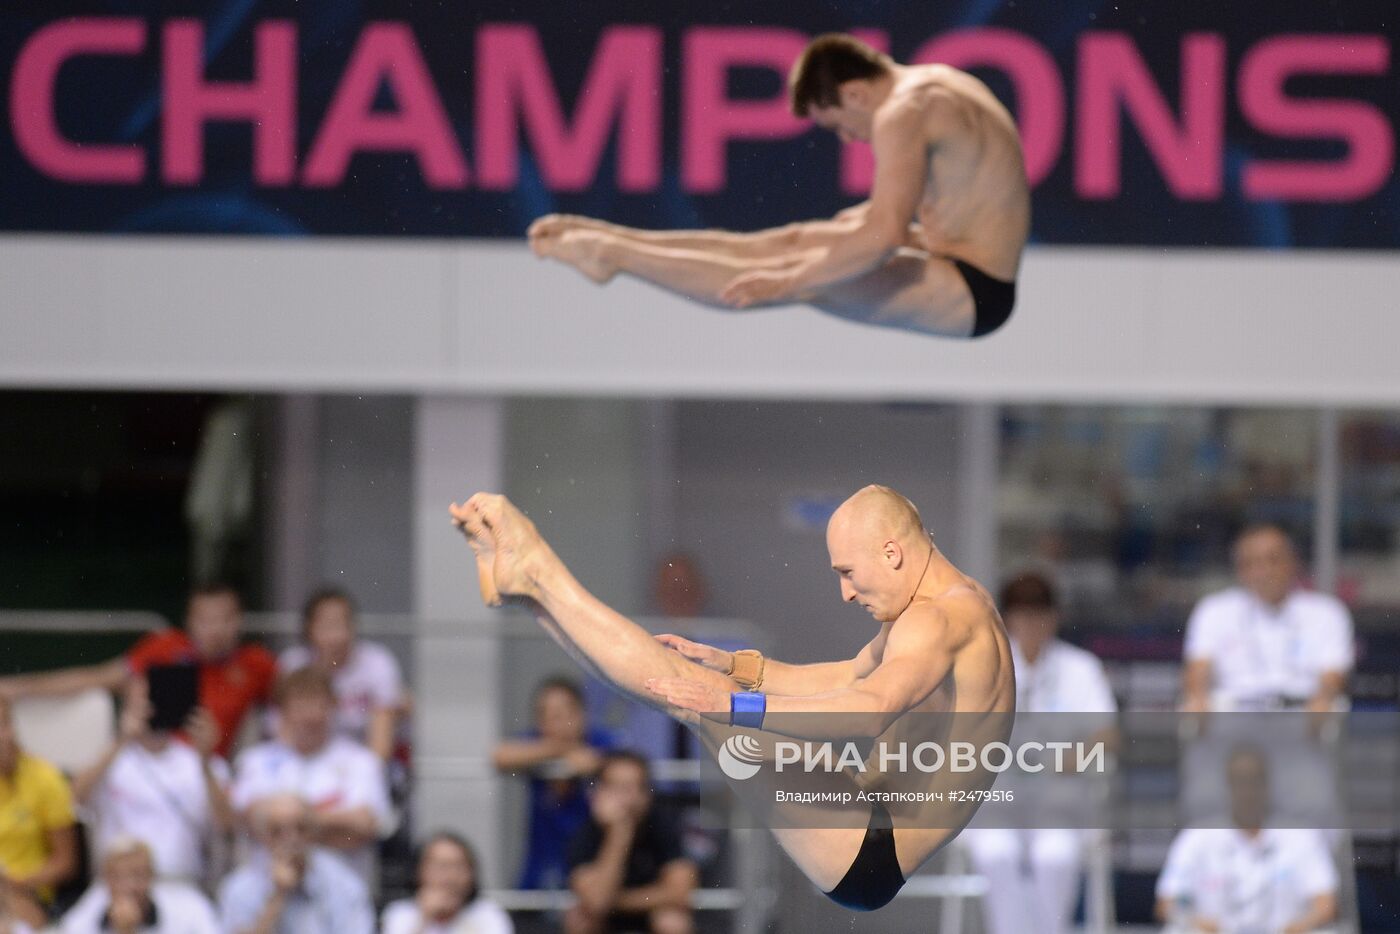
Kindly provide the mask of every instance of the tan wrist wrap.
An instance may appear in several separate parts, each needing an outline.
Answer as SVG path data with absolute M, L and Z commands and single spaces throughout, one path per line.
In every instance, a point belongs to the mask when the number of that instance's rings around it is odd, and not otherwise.
M 753 690 L 761 686 L 763 679 L 765 660 L 763 656 L 759 651 L 751 649 L 735 651 L 731 655 L 732 660 L 728 676 L 746 689 Z

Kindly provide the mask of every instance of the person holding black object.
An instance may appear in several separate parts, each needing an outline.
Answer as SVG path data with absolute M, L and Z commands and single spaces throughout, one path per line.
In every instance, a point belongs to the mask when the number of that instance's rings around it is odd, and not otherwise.
M 630 751 L 614 751 L 604 757 L 591 801 L 591 819 L 570 844 L 570 887 L 579 901 L 565 916 L 565 934 L 642 930 L 658 934 L 687 934 L 694 929 L 690 898 L 699 881 L 696 865 L 682 854 L 678 827 L 653 804 L 649 764 L 642 756 Z
M 117 737 L 95 764 L 73 778 L 74 797 L 94 810 L 94 836 L 98 851 L 105 851 L 112 841 L 132 837 L 148 843 L 157 877 L 198 883 L 205 880 L 205 847 L 215 833 L 231 831 L 235 818 L 226 790 L 231 777 L 227 763 L 213 752 L 219 737 L 218 725 L 208 711 L 195 705 L 196 670 L 192 665 L 149 668 L 146 679 L 134 679 L 127 689 Z M 184 726 L 182 735 L 174 733 L 174 725 Z
M 184 628 L 171 627 L 148 633 L 122 655 L 97 664 L 0 678 L 0 698 L 13 699 L 37 696 L 66 696 L 97 688 L 120 693 L 133 678 L 144 676 L 153 666 L 188 665 L 197 668 L 198 700 L 215 719 L 219 730 L 217 753 L 228 756 L 247 711 L 268 701 L 276 675 L 276 658 L 261 645 L 241 643 L 243 608 L 239 592 L 230 585 L 215 583 L 198 586 L 189 595 Z

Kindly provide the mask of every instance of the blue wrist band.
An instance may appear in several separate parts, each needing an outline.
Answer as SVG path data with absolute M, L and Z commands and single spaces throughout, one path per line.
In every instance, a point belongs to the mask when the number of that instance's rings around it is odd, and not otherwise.
M 762 729 L 763 722 L 766 711 L 766 695 L 758 692 L 731 692 L 730 725 L 743 728 Z

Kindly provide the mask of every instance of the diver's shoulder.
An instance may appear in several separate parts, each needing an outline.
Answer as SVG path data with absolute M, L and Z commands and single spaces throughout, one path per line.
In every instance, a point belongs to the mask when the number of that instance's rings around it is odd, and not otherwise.
M 994 604 L 983 589 L 972 583 L 963 583 L 955 585 L 940 593 L 916 599 L 901 617 L 901 621 L 906 617 L 936 619 L 952 629 L 972 631 L 998 619 Z
M 973 74 L 945 64 L 933 63 L 913 67 L 907 79 L 897 86 L 897 91 L 902 91 L 915 99 L 935 102 L 948 100 L 960 103 L 980 103 L 980 97 L 989 91 L 988 86 Z M 904 96 L 898 93 L 894 97 Z

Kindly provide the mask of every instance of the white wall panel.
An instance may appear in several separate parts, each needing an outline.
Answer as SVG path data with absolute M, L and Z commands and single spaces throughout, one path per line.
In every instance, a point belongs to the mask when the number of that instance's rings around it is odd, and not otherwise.
M 627 279 L 599 289 L 567 268 L 535 260 L 522 243 L 501 241 L 406 241 L 14 236 L 0 240 L 0 385 L 435 391 L 826 398 L 1141 400 L 1387 404 L 1400 402 L 1392 348 L 1400 341 L 1400 263 L 1390 253 L 1039 248 L 1027 253 L 1017 314 L 1004 332 L 979 342 L 940 340 L 855 325 L 804 309 L 721 313 Z

